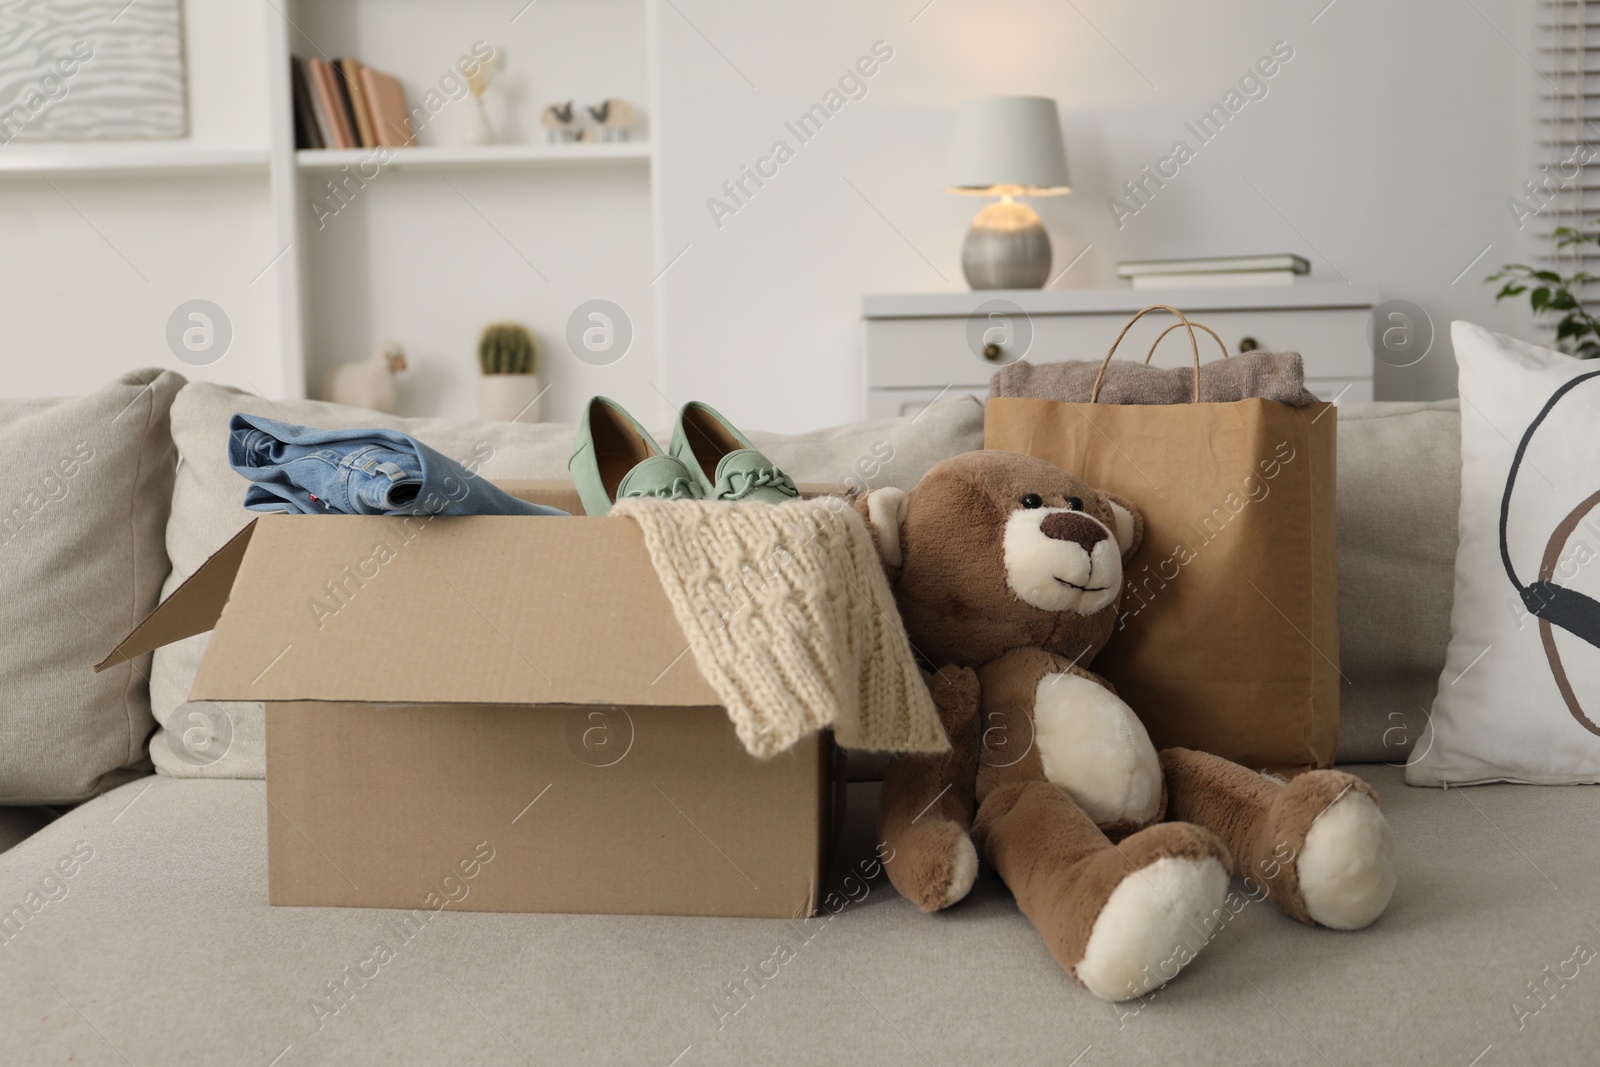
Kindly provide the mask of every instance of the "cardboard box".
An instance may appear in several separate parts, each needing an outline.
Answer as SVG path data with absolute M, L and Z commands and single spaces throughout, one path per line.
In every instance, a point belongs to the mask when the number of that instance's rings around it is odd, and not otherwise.
M 812 737 L 768 762 L 748 755 L 695 663 L 648 559 L 637 524 L 608 518 L 263 516 L 223 547 L 132 632 L 98 670 L 207 629 L 213 634 L 189 697 L 195 700 L 266 702 L 269 900 L 272 904 L 517 911 L 795 917 L 815 910 L 831 835 L 832 751 L 827 736 Z M 561 506 L 576 501 L 569 484 L 508 485 L 525 498 Z

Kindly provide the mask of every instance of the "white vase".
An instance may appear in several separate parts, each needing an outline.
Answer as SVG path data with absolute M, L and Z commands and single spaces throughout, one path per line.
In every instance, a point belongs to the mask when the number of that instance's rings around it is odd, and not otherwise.
M 467 111 L 459 136 L 461 145 L 474 146 L 495 144 L 497 140 L 482 97 L 471 96 L 472 105 Z
M 497 374 L 479 376 L 478 405 L 480 418 L 490 421 L 538 422 L 538 401 L 541 394 L 540 378 L 535 374 Z

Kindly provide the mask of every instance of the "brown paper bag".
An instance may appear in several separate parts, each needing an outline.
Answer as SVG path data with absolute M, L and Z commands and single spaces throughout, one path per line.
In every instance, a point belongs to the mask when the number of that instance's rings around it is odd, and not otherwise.
M 1267 400 L 1146 406 L 992 397 L 985 411 L 985 448 L 1026 453 L 1047 460 L 1138 505 L 1147 523 L 1142 545 L 1126 569 L 1118 628 L 1093 665 L 1141 717 L 1158 749 L 1177 745 L 1214 753 L 1257 769 L 1284 771 L 1331 766 L 1338 740 L 1340 676 L 1336 592 L 1336 417 L 1328 403 L 1298 408 Z M 1192 327 L 1175 308 L 1160 308 L 1178 315 L 1194 350 L 1198 402 L 1199 352 Z M 1133 322 L 1155 308 L 1148 308 L 1128 323 L 1105 359 L 1107 365 Z

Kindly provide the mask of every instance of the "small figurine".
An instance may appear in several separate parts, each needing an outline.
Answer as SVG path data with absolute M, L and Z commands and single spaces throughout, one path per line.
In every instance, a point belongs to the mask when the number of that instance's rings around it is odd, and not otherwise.
M 328 390 L 329 399 L 337 403 L 388 413 L 394 413 L 398 404 L 398 385 L 395 376 L 408 367 L 404 351 L 397 341 L 384 341 L 373 354 L 365 360 L 343 364 L 335 369 L 329 379 Z
M 574 111 L 574 102 L 570 100 L 562 104 L 551 104 L 542 111 L 540 118 L 541 125 L 547 130 L 547 140 L 551 142 L 570 142 L 578 139 Z
M 599 141 L 625 141 L 630 139 L 631 132 L 637 124 L 638 118 L 637 110 L 628 102 L 619 98 L 609 98 L 599 104 L 586 109 L 599 127 Z

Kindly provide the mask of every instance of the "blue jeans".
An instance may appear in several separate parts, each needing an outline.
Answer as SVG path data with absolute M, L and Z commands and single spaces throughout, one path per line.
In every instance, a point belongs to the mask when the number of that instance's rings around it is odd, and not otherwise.
M 514 515 L 559 516 L 569 514 L 556 508 L 521 501 L 407 434 L 382 429 L 322 430 L 236 413 L 230 421 L 229 462 L 233 469 L 252 483 L 246 490 L 245 507 L 253 511 L 316 514 L 401 515 Z

